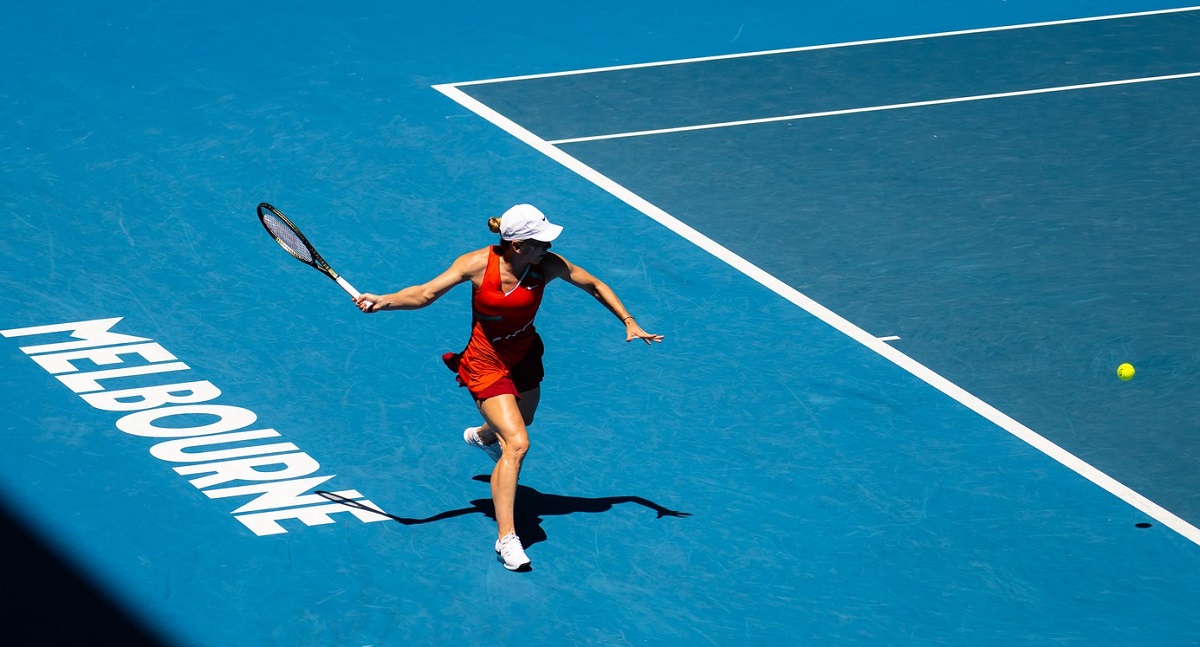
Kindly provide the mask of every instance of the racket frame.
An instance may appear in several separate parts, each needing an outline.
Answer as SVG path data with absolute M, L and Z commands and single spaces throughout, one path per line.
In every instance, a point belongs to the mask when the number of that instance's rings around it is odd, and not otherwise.
M 362 294 L 357 290 L 334 270 L 317 251 L 298 227 L 285 215 L 274 206 L 266 202 L 261 202 L 256 209 L 260 222 L 279 246 L 299 261 L 316 269 L 335 281 L 346 292 L 356 299 Z M 312 260 L 307 260 L 276 235 L 267 224 L 266 218 L 268 213 L 281 221 L 292 231 L 308 253 Z

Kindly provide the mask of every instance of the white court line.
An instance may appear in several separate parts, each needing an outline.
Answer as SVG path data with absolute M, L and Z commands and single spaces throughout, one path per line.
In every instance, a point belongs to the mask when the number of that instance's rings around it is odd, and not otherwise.
M 654 205 L 465 93 L 453 84 L 434 85 L 436 90 L 535 149 L 566 167 L 777 294 L 900 367 L 1138 510 L 1200 546 L 1200 530 L 1184 520 L 1023 425 L 940 375 L 880 340 Z
M 922 107 L 1061 92 L 1200 77 L 1200 72 L 1176 74 L 1099 82 L 951 98 L 818 112 L 686 126 L 552 140 L 547 143 L 557 145 L 684 132 L 770 123 L 853 114 Z
M 732 59 L 865 45 L 869 45 L 956 36 L 1063 25 L 1188 12 L 1200 10 L 1200 5 L 1186 7 L 1071 19 L 952 31 L 926 34 L 865 40 L 741 53 L 602 67 L 568 71 L 523 75 L 446 84 L 458 87 L 598 73 Z

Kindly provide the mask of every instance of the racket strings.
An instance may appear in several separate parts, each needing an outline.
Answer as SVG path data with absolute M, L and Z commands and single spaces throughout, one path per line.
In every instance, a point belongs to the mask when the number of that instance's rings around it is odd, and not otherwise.
M 268 230 L 276 239 L 279 244 L 287 251 L 297 258 L 307 263 L 313 263 L 313 258 L 307 247 L 298 235 L 282 220 L 270 213 L 265 213 L 262 219 L 264 224 Z

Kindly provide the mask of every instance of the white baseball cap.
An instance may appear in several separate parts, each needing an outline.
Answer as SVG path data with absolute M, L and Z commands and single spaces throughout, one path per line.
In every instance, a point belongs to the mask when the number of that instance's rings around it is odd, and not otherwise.
M 554 240 L 561 234 L 564 227 L 550 223 L 544 214 L 534 206 L 527 204 L 520 204 L 510 208 L 501 216 L 500 231 L 501 238 L 508 241 L 532 239 L 543 242 L 550 242 Z

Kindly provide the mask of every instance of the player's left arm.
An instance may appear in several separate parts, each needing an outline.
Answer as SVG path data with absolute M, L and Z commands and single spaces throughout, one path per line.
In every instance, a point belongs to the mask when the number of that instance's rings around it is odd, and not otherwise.
M 607 285 L 582 267 L 573 264 L 557 254 L 548 253 L 541 263 L 548 279 L 560 278 L 589 294 L 607 308 L 615 316 L 622 321 L 626 328 L 626 342 L 641 338 L 648 345 L 653 342 L 662 343 L 663 335 L 649 333 L 642 329 L 633 316 L 629 313 L 613 290 Z

